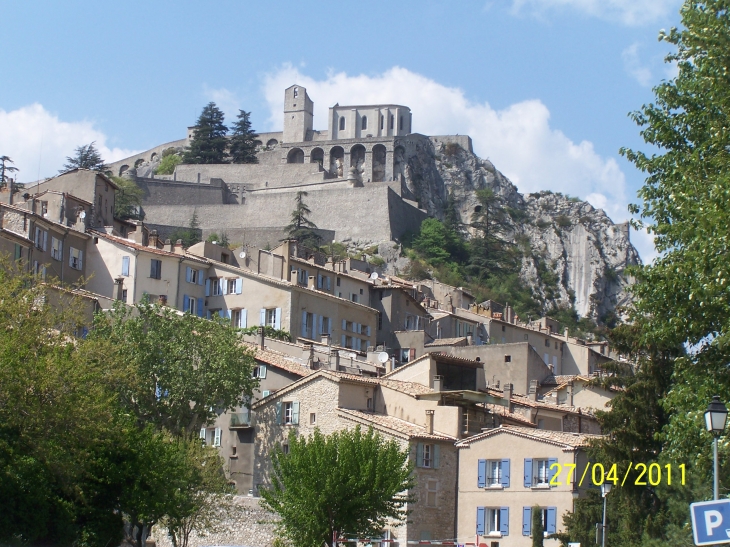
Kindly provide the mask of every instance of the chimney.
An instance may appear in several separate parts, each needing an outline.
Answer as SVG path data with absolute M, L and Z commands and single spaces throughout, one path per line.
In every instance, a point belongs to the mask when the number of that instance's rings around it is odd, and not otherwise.
M 308 279 L 308 288 L 312 290 L 315 290 L 316 288 L 316 277 L 314 276 L 309 276 Z
M 334 360 L 334 370 L 339 370 L 340 362 L 340 350 L 333 350 Z
M 537 401 L 538 391 L 538 381 L 536 380 L 532 380 L 530 381 L 529 392 L 529 398 L 533 401 Z
M 566 342 L 568 341 L 569 337 L 569 331 L 567 327 L 564 330 L 564 337 Z
M 115 299 L 118 300 L 122 300 L 123 292 L 123 288 L 124 278 L 122 277 L 118 277 L 120 278 L 116 278 L 114 282 L 116 286 L 116 291 Z
M 472 333 L 468 333 L 466 337 L 467 345 L 470 346 L 474 345 L 473 342 L 473 335 Z
M 431 434 L 433 434 L 434 416 L 434 410 L 427 410 L 425 411 L 426 415 L 426 433 Z
M 164 306 L 168 305 L 167 304 L 167 295 L 159 295 L 158 300 L 159 305 Z
M 443 387 L 443 376 L 437 375 L 433 377 L 433 387 L 434 391 L 439 392 L 441 392 Z
M 298 270 L 291 270 L 290 273 L 290 282 L 293 284 L 297 284 L 298 282 Z
M 573 400 L 574 392 L 574 385 L 573 381 L 568 382 L 567 391 L 567 400 L 566 402 L 568 406 L 574 406 Z
M 259 343 L 259 347 L 261 350 L 265 349 L 265 327 L 263 326 L 259 326 L 257 331 Z
M 152 248 L 157 248 L 158 239 L 158 235 L 157 230 L 153 230 L 149 232 L 148 241 L 148 246 Z
M 329 346 L 330 346 L 331 342 L 331 335 L 327 333 L 323 333 L 321 336 L 321 343 L 326 345 Z
M 503 398 L 507 400 L 508 401 L 510 401 L 512 394 L 513 387 L 511 383 L 505 383 L 503 389 Z
M 166 239 L 164 243 L 163 250 L 167 251 L 168 252 L 172 252 L 172 244 L 170 238 Z
M 174 253 L 180 255 L 184 254 L 184 250 L 182 241 L 183 240 L 179 239 L 175 241 L 174 249 Z
M 314 366 L 314 346 L 311 344 L 303 344 L 303 353 L 302 357 L 306 360 L 307 367 L 313 370 Z

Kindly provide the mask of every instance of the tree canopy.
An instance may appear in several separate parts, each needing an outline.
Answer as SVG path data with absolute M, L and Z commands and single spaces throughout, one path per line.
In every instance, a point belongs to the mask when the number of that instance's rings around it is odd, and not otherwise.
M 295 240 L 304 246 L 316 249 L 321 241 L 321 237 L 316 231 L 317 225 L 309 219 L 311 211 L 304 202 L 304 198 L 309 194 L 305 191 L 298 191 L 295 198 L 295 209 L 291 212 L 290 223 L 284 228 L 288 239 Z
M 226 149 L 228 145 L 227 133 L 228 129 L 224 123 L 224 115 L 214 102 L 210 102 L 203 109 L 195 125 L 194 134 L 189 146 L 185 151 L 183 157 L 183 163 L 190 164 L 215 164 L 226 163 Z
M 236 120 L 232 127 L 233 130 L 230 139 L 229 155 L 232 163 L 239 164 L 259 163 L 256 154 L 256 147 L 255 140 L 259 137 L 251 127 L 250 116 L 251 113 L 240 110 Z
M 331 546 L 334 533 L 337 537 L 366 538 L 379 536 L 387 523 L 403 523 L 406 518 L 406 503 L 414 500 L 403 494 L 415 485 L 408 450 L 402 450 L 394 440 L 386 441 L 371 428 L 364 434 L 358 425 L 354 430 L 345 430 L 325 436 L 317 428 L 309 439 L 290 432 L 288 454 L 278 448 L 272 455 L 273 476 L 271 489 L 261 489 L 262 505 L 281 516 L 280 529 L 294 545 L 305 547 L 320 547 L 324 543 Z
M 132 180 L 127 178 L 111 176 L 112 179 L 119 188 L 115 196 L 115 209 L 114 213 L 115 217 L 122 219 L 135 219 L 139 218 L 139 212 L 144 194 L 143 190 Z
M 79 146 L 75 150 L 75 156 L 66 157 L 66 163 L 58 173 L 62 173 L 73 169 L 80 168 L 103 172 L 108 169 L 95 145 L 95 141 L 88 144 Z

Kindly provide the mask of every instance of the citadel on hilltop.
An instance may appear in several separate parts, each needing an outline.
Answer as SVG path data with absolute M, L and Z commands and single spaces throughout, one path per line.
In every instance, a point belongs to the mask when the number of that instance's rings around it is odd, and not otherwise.
M 427 214 L 417 201 L 413 186 L 414 168 L 411 163 L 418 154 L 433 149 L 434 144 L 452 142 L 471 152 L 471 139 L 467 136 L 429 137 L 412 132 L 412 115 L 409 107 L 393 104 L 342 106 L 337 104 L 329 109 L 327 130 L 314 130 L 313 103 L 303 86 L 293 85 L 284 91 L 283 131 L 259 134 L 258 164 L 178 165 L 172 176 L 157 176 L 152 174 L 163 152 L 171 148 L 181 150 L 190 143 L 195 127 L 188 128 L 188 138 L 164 144 L 110 165 L 112 174 L 134 178 L 145 191 L 143 206 L 145 222 L 164 236 L 178 226 L 186 226 L 195 211 L 205 238 L 209 233 L 225 231 L 231 240 L 259 246 L 274 245 L 282 239 L 296 192 L 302 190 L 309 192 L 307 202 L 312 212 L 312 219 L 327 239 L 379 242 L 399 239 L 406 231 L 415 231 Z

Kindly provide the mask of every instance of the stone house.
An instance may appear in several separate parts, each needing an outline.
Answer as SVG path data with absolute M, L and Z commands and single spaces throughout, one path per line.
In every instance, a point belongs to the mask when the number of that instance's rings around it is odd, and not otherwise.
M 458 506 L 457 536 L 460 542 L 485 543 L 491 547 L 528 547 L 532 545 L 531 514 L 534 506 L 540 507 L 546 535 L 562 531 L 562 516 L 567 512 L 572 512 L 574 499 L 585 492 L 591 481 L 590 477 L 580 485 L 580 478 L 588 463 L 584 449 L 589 440 L 599 436 L 551 431 L 512 426 L 501 426 L 455 443 L 459 453 Z M 561 545 L 557 539 L 544 539 L 546 547 Z
M 543 401 L 559 405 L 573 406 L 583 408 L 604 410 L 609 402 L 615 397 L 616 392 L 601 388 L 603 387 L 591 385 L 592 377 L 578 375 L 574 376 L 568 375 L 566 376 L 555 376 L 556 387 L 546 390 L 543 395 Z
M 424 351 L 424 345 L 434 339 L 428 333 L 430 317 L 429 313 L 413 295 L 413 290 L 408 290 L 401 286 L 381 283 L 373 285 L 370 300 L 370 306 L 378 311 L 378 322 L 376 334 L 377 345 L 385 348 L 401 363 L 406 363 L 423 355 Z
M 418 500 L 407 508 L 412 511 L 407 524 L 384 531 L 388 537 L 399 543 L 424 539 L 453 539 L 455 518 L 456 452 L 453 443 L 458 437 L 457 409 L 440 408 L 437 402 L 420 400 L 420 396 L 433 392 L 430 388 L 413 383 L 365 377 L 329 371 L 318 371 L 259 401 L 252 405 L 257 439 L 254 469 L 254 496 L 269 484 L 271 475 L 270 454 L 279 445 L 286 451 L 289 431 L 295 431 L 297 435 L 310 435 L 316 427 L 325 434 L 359 425 L 372 428 L 388 439 L 392 439 L 411 451 L 415 466 L 416 486 L 413 493 Z M 412 415 L 417 421 L 408 420 Z

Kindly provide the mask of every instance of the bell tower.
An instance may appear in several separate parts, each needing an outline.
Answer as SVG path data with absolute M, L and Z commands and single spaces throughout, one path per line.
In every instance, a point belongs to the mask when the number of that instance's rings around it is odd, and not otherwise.
M 283 138 L 283 143 L 289 143 L 302 142 L 307 140 L 311 140 L 311 134 L 313 127 L 313 103 L 308 96 L 305 88 L 298 85 L 293 85 L 285 90 L 284 113 Z

